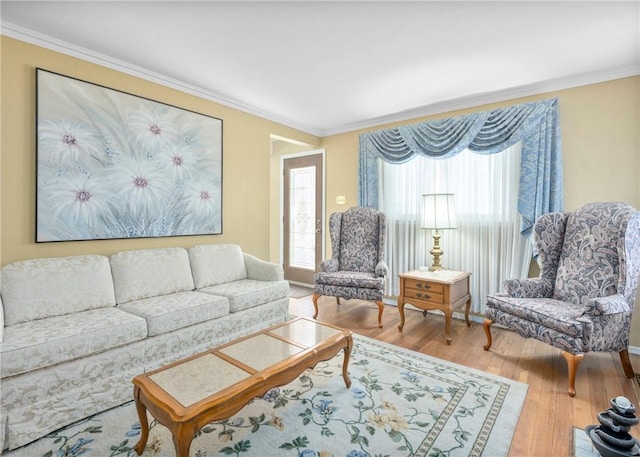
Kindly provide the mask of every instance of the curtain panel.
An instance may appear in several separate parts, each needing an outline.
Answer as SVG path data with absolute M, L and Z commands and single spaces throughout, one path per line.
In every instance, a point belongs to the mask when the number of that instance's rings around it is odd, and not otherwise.
M 518 211 L 522 217 L 520 232 L 528 237 L 537 218 L 546 212 L 563 211 L 563 185 L 560 129 L 557 98 L 553 98 L 499 109 L 370 132 L 361 134 L 359 138 L 359 205 L 379 208 L 380 160 L 392 163 L 403 163 L 418 155 L 439 159 L 449 158 L 467 148 L 475 153 L 484 154 L 495 154 L 522 140 L 521 166 L 518 199 Z

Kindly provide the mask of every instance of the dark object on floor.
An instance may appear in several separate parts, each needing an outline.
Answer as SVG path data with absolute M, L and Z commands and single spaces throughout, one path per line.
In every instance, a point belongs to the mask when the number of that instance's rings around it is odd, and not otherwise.
M 611 407 L 605 411 L 599 413 L 597 417 L 601 425 L 592 425 L 586 428 L 585 431 L 592 441 L 593 445 L 603 457 L 631 457 L 640 456 L 640 442 L 629 434 L 631 427 L 638 424 L 639 420 L 636 414 L 636 407 L 625 397 L 619 396 L 610 400 Z

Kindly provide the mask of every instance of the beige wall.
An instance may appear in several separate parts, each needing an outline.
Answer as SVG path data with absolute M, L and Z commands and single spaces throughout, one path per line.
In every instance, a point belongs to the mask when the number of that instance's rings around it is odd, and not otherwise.
M 92 253 L 110 254 L 119 250 L 169 246 L 189 246 L 200 243 L 232 242 L 240 244 L 244 250 L 262 258 L 269 258 L 270 221 L 270 175 L 264 171 L 269 169 L 271 157 L 270 135 L 274 134 L 310 144 L 319 144 L 319 138 L 194 96 L 52 51 L 3 36 L 1 43 L 2 54 L 0 95 L 2 100 L 1 113 L 2 119 L 0 161 L 1 182 L 0 189 L 0 263 L 3 265 L 19 259 Z M 223 119 L 223 235 L 75 242 L 35 243 L 36 150 L 35 146 L 36 66 L 45 69 Z

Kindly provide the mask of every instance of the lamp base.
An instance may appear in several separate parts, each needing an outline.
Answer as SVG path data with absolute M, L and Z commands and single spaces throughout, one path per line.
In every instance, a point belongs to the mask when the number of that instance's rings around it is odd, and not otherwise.
M 429 251 L 433 258 L 433 264 L 429 267 L 429 271 L 438 271 L 443 269 L 440 263 L 440 258 L 443 254 L 443 252 L 440 248 L 439 241 L 441 236 L 437 229 L 433 232 L 434 247 Z

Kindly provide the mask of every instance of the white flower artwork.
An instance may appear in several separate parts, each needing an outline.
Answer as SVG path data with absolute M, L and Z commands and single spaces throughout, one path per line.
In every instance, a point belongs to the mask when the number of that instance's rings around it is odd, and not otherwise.
M 222 234 L 222 120 L 37 68 L 37 217 L 36 242 Z

